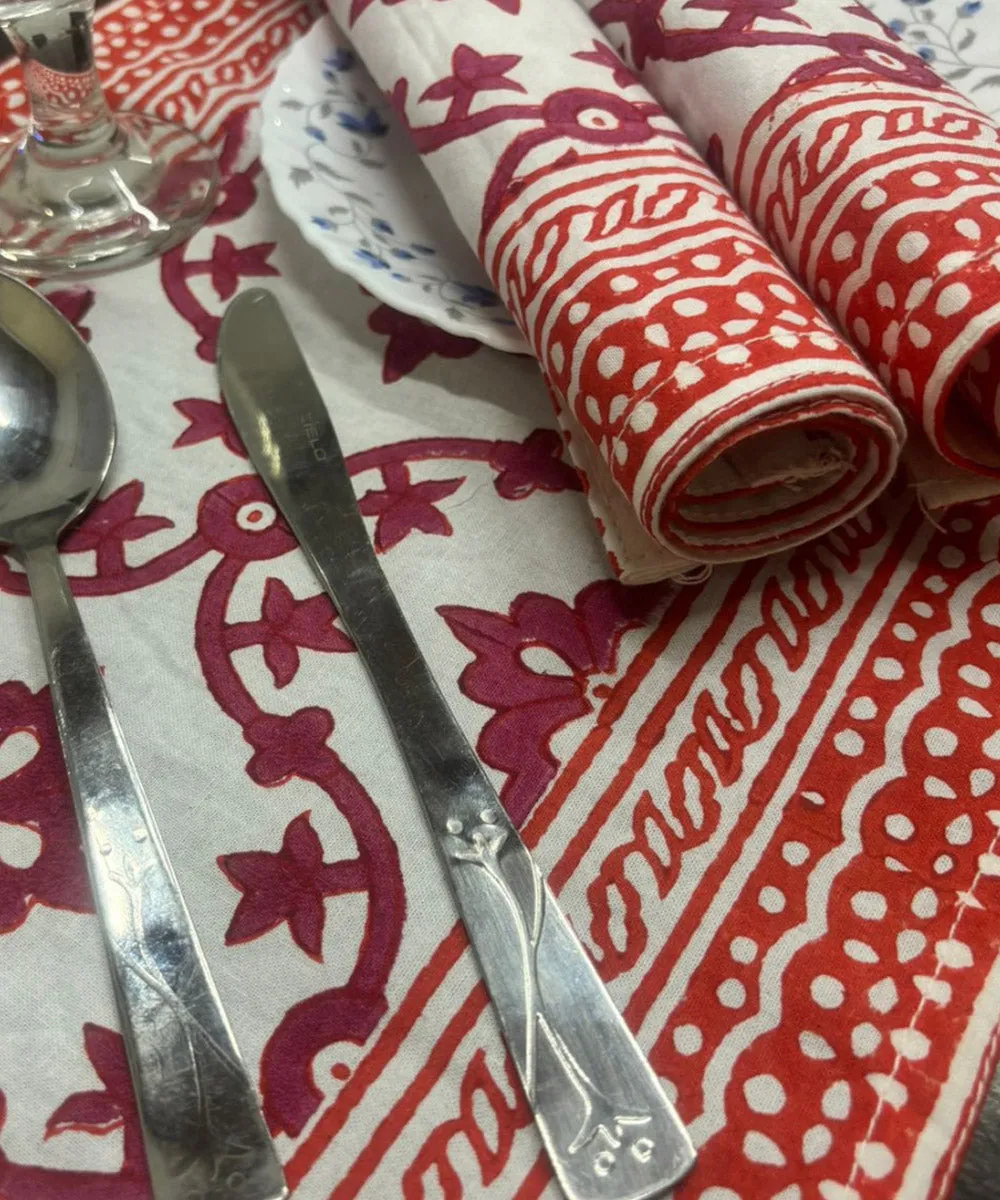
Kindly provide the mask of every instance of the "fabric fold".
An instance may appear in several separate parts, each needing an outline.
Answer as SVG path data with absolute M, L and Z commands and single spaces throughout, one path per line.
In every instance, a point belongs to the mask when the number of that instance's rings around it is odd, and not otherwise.
M 866 505 L 891 479 L 904 437 L 903 421 L 882 387 L 796 283 L 674 122 L 628 71 L 574 0 L 523 0 L 517 5 L 329 0 L 330 8 L 380 87 L 388 93 L 464 236 L 472 244 L 539 361 L 613 564 L 623 579 L 634 583 L 681 574 L 698 564 L 745 559 L 786 548 L 830 529 Z
M 871 12 L 853 0 L 794 0 L 749 4 L 728 0 L 579 0 L 719 174 L 806 289 L 829 310 L 936 452 L 956 467 L 998 480 L 987 492 L 1000 491 L 1000 128 L 900 42 Z M 983 489 L 918 452 L 909 463 L 928 500 L 956 498 Z

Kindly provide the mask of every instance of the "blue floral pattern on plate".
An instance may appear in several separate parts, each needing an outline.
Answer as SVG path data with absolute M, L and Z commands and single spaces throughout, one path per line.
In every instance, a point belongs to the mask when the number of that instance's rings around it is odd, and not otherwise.
M 263 161 L 279 204 L 306 237 L 335 267 L 356 279 L 379 299 L 448 330 L 507 351 L 527 352 L 525 341 L 442 203 L 439 192 L 376 85 L 330 18 L 324 18 L 290 50 L 263 102 Z
M 865 4 L 944 78 L 991 116 L 1000 118 L 1000 14 L 996 0 L 865 0 Z

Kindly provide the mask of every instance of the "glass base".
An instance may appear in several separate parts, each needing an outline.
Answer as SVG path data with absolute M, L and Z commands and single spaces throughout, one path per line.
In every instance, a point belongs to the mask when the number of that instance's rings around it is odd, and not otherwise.
M 82 148 L 47 144 L 29 131 L 15 142 L 0 143 L 0 270 L 23 277 L 92 274 L 130 266 L 159 254 L 189 237 L 204 221 L 214 206 L 218 183 L 218 168 L 213 151 L 190 131 L 147 115 L 126 113 L 109 120 L 105 137 Z

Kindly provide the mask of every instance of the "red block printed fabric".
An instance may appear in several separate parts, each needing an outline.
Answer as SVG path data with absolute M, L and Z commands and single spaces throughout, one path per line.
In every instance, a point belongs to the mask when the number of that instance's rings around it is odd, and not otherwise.
M 418 0 L 386 5 L 368 0 L 331 0 L 331 8 L 380 86 L 390 95 L 466 238 L 472 243 L 540 361 L 574 457 L 583 474 L 615 568 L 627 583 L 683 573 L 694 565 L 753 557 L 797 544 L 841 522 L 880 492 L 893 473 L 903 436 L 902 423 L 880 386 L 795 283 L 673 121 L 634 79 L 583 13 L 568 0 L 457 4 Z
M 996 1056 L 1000 1000 L 1000 499 L 980 500 L 927 522 L 907 489 L 891 489 L 832 531 L 790 551 L 717 567 L 701 585 L 628 587 L 613 579 L 533 358 L 494 353 L 385 307 L 328 267 L 279 211 L 259 161 L 257 104 L 280 54 L 326 10 L 296 0 L 113 0 L 98 13 L 100 69 L 111 98 L 201 127 L 219 151 L 224 187 L 211 223 L 159 261 L 96 280 L 51 281 L 42 287 L 94 348 L 115 398 L 120 442 L 104 493 L 62 549 L 92 642 L 297 1200 L 559 1200 L 410 785 L 362 664 L 246 457 L 220 400 L 214 355 L 221 315 L 239 289 L 266 284 L 286 310 L 336 422 L 362 509 L 389 579 L 446 696 L 700 1149 L 677 1200 L 946 1200 Z M 0 556 L 0 1196 L 5 1200 L 151 1200 L 137 1118 L 23 575 Z M 743 286 L 766 310 L 768 323 L 822 333 L 754 239 Z M 613 69 L 588 32 L 571 83 L 619 104 Z M 418 103 L 418 93 L 453 75 L 450 43 L 440 73 L 412 84 L 407 110 L 417 128 L 446 122 L 449 98 Z M 436 0 L 438 14 L 517 17 L 515 0 Z M 17 65 L 0 65 L 0 123 L 24 113 Z M 544 102 L 507 87 L 474 96 L 467 112 Z M 670 310 L 671 349 L 700 332 L 741 339 Z M 613 155 L 678 144 L 663 126 L 647 143 L 596 147 Z M 543 153 L 541 118 L 521 115 L 519 131 L 534 139 Z M 532 82 L 495 63 L 491 79 Z M 847 353 L 823 355 L 860 373 Z M 593 155 L 595 142 L 556 145 Z
M 912 47 L 903 46 L 868 8 L 851 0 L 581 0 L 658 99 L 676 117 L 814 298 L 828 308 L 907 414 L 923 429 L 935 450 L 953 465 L 996 478 L 1000 473 L 1000 128 L 970 101 L 947 85 Z M 926 497 L 934 505 L 971 492 L 921 452 L 915 474 L 932 482 Z

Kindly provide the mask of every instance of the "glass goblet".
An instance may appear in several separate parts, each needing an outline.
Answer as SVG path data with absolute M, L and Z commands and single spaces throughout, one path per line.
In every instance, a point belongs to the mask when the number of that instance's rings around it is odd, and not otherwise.
M 143 114 L 110 112 L 95 71 L 92 39 L 94 0 L 0 0 L 0 25 L 20 58 L 30 110 L 29 123 L 20 136 L 0 146 L 0 270 L 26 277 L 92 273 L 127 266 L 160 253 L 188 237 L 212 211 L 219 173 L 213 151 L 187 129 Z

